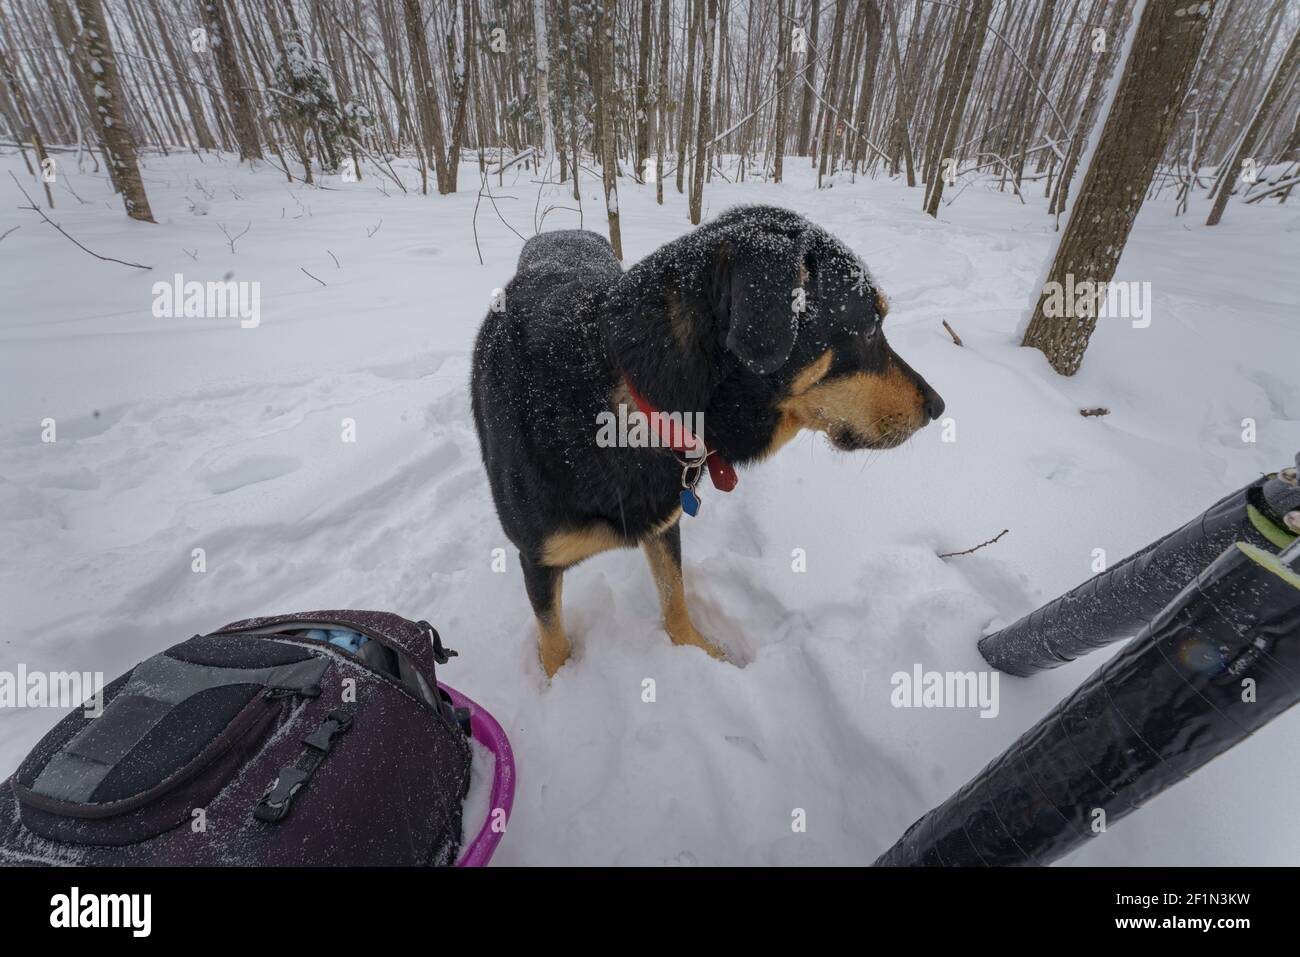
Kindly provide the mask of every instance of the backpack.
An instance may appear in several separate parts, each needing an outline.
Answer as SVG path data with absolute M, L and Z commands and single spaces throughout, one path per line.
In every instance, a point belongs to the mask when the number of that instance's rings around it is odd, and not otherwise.
M 436 681 L 435 667 L 453 656 L 430 624 L 372 611 L 320 611 L 243 620 L 176 645 L 140 663 L 102 689 L 102 712 L 77 709 L 57 723 L 0 788 L 0 863 L 110 865 L 443 865 L 455 863 L 461 842 L 462 806 L 470 781 L 470 708 L 458 707 Z

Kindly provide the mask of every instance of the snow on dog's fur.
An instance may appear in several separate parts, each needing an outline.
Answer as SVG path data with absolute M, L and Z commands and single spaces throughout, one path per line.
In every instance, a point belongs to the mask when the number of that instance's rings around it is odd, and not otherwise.
M 474 355 L 472 399 L 482 454 L 501 524 L 520 553 L 526 587 L 539 623 L 541 661 L 550 676 L 569 658 L 570 644 L 562 623 L 560 595 L 563 570 L 603 550 L 642 545 L 656 581 L 667 631 L 674 643 L 695 645 L 720 658 L 722 649 L 699 634 L 687 610 L 682 582 L 680 533 L 682 465 L 667 448 L 606 448 L 596 441 L 596 423 L 613 408 L 632 405 L 632 389 L 661 411 L 702 418 L 704 444 L 723 459 L 745 466 L 768 456 L 804 429 L 823 431 L 840 450 L 893 448 L 944 410 L 940 396 L 890 348 L 883 335 L 884 298 L 862 261 L 839 241 L 794 212 L 765 206 L 741 207 L 663 247 L 623 273 L 607 240 L 583 230 L 543 234 L 526 242 L 500 311 L 490 311 L 480 331 Z

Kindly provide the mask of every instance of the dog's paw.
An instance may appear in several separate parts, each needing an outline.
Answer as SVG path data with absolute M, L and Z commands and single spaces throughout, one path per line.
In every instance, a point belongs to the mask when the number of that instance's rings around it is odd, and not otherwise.
M 538 646 L 539 659 L 548 679 L 553 679 L 558 670 L 568 661 L 571 655 L 571 645 L 567 637 L 557 629 L 542 632 Z
M 544 650 L 540 656 L 541 663 L 548 679 L 553 679 L 555 675 L 567 662 L 570 656 L 567 647 L 562 654 L 547 654 Z
M 680 629 L 675 633 L 669 630 L 669 636 L 673 644 L 698 647 L 711 657 L 718 660 L 728 660 L 727 652 L 723 647 L 701 635 L 698 631 L 692 627 L 688 629 Z
M 702 638 L 699 646 L 709 655 L 713 658 L 719 660 L 724 661 L 728 660 L 728 654 L 725 648 L 718 644 L 710 640 Z

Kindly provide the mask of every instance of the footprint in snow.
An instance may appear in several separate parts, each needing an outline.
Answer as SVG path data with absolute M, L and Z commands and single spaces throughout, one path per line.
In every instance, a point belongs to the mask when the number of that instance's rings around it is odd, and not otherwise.
M 295 472 L 302 467 L 302 461 L 296 457 L 288 456 L 266 455 L 247 458 L 227 468 L 209 472 L 202 476 L 201 480 L 213 495 L 225 494 L 251 485 L 273 480 Z

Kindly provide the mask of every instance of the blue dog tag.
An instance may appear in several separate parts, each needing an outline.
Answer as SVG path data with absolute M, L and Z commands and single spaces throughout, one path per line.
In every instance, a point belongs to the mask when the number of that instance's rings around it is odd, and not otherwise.
M 683 511 L 688 515 L 693 517 L 697 515 L 700 507 L 700 500 L 692 488 L 683 488 L 680 494 L 680 498 Z

